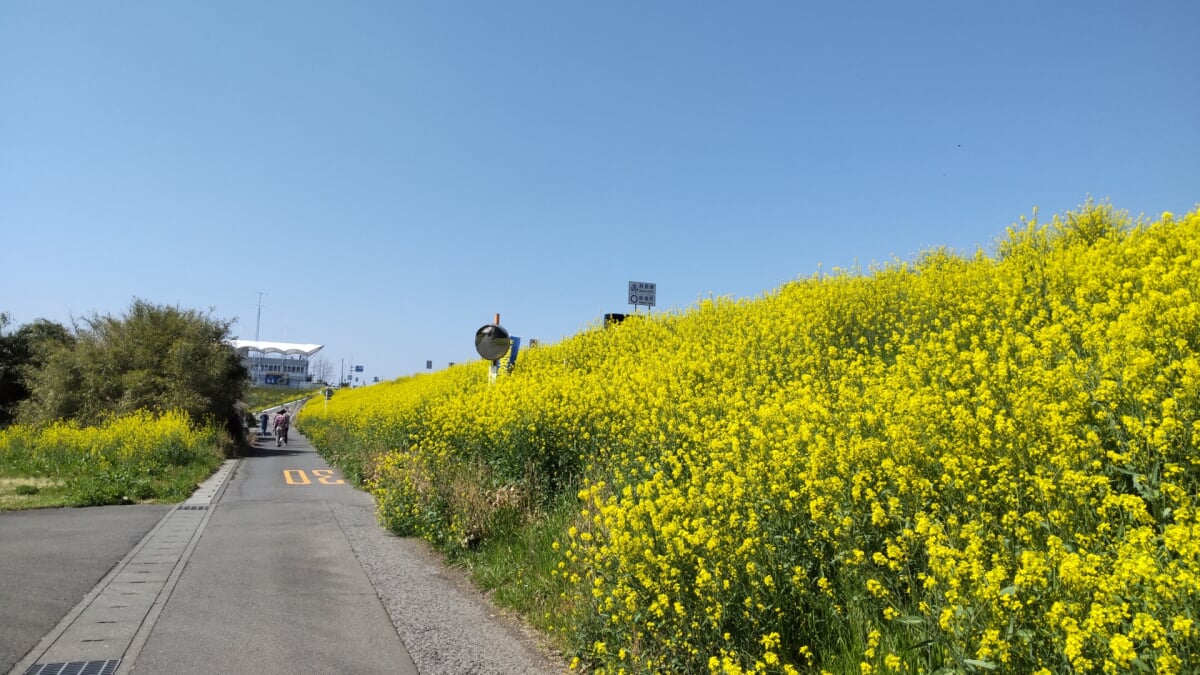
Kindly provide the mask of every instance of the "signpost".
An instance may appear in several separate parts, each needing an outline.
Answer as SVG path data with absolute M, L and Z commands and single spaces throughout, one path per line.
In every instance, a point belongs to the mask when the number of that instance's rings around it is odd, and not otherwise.
M 640 305 L 642 306 L 653 307 L 656 303 L 656 283 L 648 282 L 628 281 L 628 292 L 629 304 L 634 305 L 635 309 Z

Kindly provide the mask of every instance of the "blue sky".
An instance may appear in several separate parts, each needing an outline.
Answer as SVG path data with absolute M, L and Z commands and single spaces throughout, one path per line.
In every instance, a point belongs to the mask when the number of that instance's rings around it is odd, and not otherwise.
M 233 334 L 252 340 L 262 291 L 261 339 L 323 344 L 335 370 L 352 359 L 381 380 L 474 358 L 473 333 L 497 313 L 512 333 L 553 343 L 587 328 L 605 312 L 628 312 L 628 281 L 657 283 L 657 311 L 683 310 L 707 296 L 754 297 L 818 270 L 911 258 L 930 247 L 989 248 L 1008 226 L 1038 208 L 1044 220 L 1095 197 L 1135 216 L 1192 211 L 1200 200 L 1200 4 L 1193 2 L 459 2 L 233 2 L 15 2 L 0 3 L 0 307 L 17 323 L 125 312 L 134 298 L 197 309 L 234 322 Z

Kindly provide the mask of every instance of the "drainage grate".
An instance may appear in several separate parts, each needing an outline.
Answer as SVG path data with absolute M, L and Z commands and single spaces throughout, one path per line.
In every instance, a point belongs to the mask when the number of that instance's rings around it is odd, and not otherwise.
M 62 663 L 34 664 L 25 671 L 24 675 L 114 675 L 121 661 L 117 660 L 104 660 L 82 661 Z
M 186 510 L 201 511 L 208 510 L 209 505 L 184 504 L 179 507 L 179 510 Z

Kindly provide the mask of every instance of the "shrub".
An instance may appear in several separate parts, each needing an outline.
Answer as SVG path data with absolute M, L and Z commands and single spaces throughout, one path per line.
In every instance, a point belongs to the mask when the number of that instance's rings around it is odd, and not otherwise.
M 49 352 L 40 368 L 31 371 L 25 380 L 30 396 L 19 406 L 21 422 L 38 425 L 66 419 L 96 426 L 114 415 L 127 415 L 142 410 L 155 412 L 182 411 L 196 424 L 226 423 L 242 394 L 248 374 L 229 342 L 229 324 L 198 312 L 135 300 L 124 317 L 94 315 L 86 319 L 73 337 L 60 348 Z M 231 434 L 241 427 L 231 425 Z

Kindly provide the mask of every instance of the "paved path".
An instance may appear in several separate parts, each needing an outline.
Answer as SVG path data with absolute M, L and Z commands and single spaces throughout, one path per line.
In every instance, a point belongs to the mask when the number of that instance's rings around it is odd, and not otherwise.
M 7 512 L 0 513 L 0 673 L 6 673 L 56 625 L 173 507 L 162 505 L 137 505 Z
M 406 675 L 422 672 L 561 672 L 518 635 L 467 589 L 458 588 L 414 548 L 418 543 L 386 536 L 373 521 L 372 497 L 347 485 L 294 429 L 288 447 L 263 442 L 250 457 L 228 463 L 186 503 L 175 507 L 117 507 L 47 511 L 36 515 L 0 514 L 0 585 L 5 599 L 0 610 L 0 671 L 20 675 L 59 675 L 68 663 L 95 675 L 221 673 L 390 673 Z M 62 566 L 37 563 L 40 557 L 66 551 L 65 542 L 81 530 L 95 530 L 79 544 L 94 547 L 84 560 Z M 38 519 L 73 523 L 57 538 L 41 537 Z M 24 577 L 7 575 L 10 551 L 20 552 Z M 440 642 L 418 642 L 436 626 Z M 36 606 L 37 621 L 28 620 L 24 608 Z M 382 551 L 396 563 L 380 568 Z M 58 602 L 43 601 L 49 588 Z M 420 597 L 427 614 L 412 605 Z M 437 606 L 449 595 L 461 599 Z M 26 542 L 14 548 L 10 538 Z

